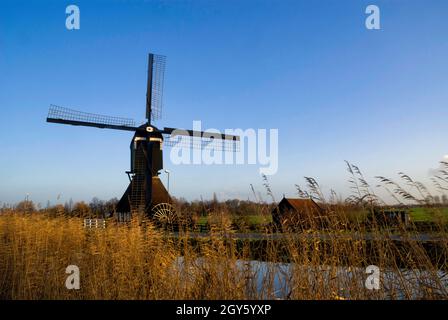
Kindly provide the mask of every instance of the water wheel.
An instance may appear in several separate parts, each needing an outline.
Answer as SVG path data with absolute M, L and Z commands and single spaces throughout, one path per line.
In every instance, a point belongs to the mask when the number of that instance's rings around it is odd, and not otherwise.
M 175 209 L 171 204 L 167 203 L 159 203 L 152 208 L 152 218 L 158 223 L 164 225 L 171 225 L 177 222 L 178 222 L 177 215 Z

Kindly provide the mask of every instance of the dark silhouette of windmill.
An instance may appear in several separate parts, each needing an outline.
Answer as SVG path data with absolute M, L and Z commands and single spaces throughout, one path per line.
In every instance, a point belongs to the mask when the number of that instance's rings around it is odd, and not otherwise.
M 240 138 L 237 136 L 171 128 L 159 129 L 150 123 L 161 118 L 164 75 L 166 60 L 164 56 L 149 53 L 146 104 L 146 122 L 138 127 L 133 119 L 113 117 L 82 112 L 53 105 L 50 106 L 47 122 L 128 131 L 135 132 L 130 145 L 131 155 L 131 162 L 130 171 L 126 171 L 130 180 L 129 185 L 116 207 L 116 212 L 133 215 L 137 214 L 144 217 L 152 217 L 165 222 L 170 222 L 175 215 L 172 205 L 171 198 L 160 180 L 158 176 L 163 167 L 162 149 L 164 145 L 194 148 L 211 148 L 223 151 L 237 151 Z

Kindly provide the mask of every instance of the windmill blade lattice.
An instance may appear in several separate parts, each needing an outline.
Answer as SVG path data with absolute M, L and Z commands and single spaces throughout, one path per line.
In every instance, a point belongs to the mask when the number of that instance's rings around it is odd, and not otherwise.
M 157 120 L 161 119 L 162 115 L 163 101 L 163 90 L 164 78 L 166 62 L 166 56 L 160 55 L 153 55 L 153 71 L 152 84 L 151 107 L 151 120 Z
M 131 132 L 136 129 L 135 125 L 135 121 L 133 119 L 118 117 L 108 116 L 84 112 L 79 111 L 59 106 L 54 105 L 50 105 L 47 120 L 49 122 L 61 122 L 69 124 L 79 125 L 94 126 L 102 128 L 106 127 L 113 128 L 122 128 L 124 131 L 128 128 Z
M 210 150 L 230 152 L 240 152 L 240 140 L 225 139 L 221 139 L 212 137 L 202 136 L 178 135 L 172 136 L 174 135 L 164 134 L 164 145 L 172 147 L 197 149 Z

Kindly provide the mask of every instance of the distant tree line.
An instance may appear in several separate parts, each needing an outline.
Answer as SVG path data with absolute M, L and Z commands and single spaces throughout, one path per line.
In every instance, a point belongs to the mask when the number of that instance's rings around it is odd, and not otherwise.
M 190 215 L 198 217 L 207 216 L 211 213 L 226 212 L 236 216 L 252 216 L 265 214 L 269 214 L 273 206 L 265 203 L 254 202 L 249 200 L 241 200 L 235 199 L 222 201 L 218 201 L 215 194 L 212 200 L 200 200 L 188 201 L 184 198 L 174 199 L 177 209 L 182 213 L 187 213 Z
M 30 200 L 24 200 L 14 205 L 8 205 L 4 204 L 0 209 L 0 211 L 13 210 L 25 213 L 35 213 L 37 212 L 46 213 L 52 216 L 84 217 L 101 218 L 106 218 L 111 217 L 114 213 L 119 199 L 115 198 L 105 201 L 95 197 L 88 203 L 83 201 L 75 202 L 71 199 L 63 204 L 51 205 L 48 201 L 45 207 L 40 204 L 36 204 Z M 183 198 L 178 199 L 174 198 L 174 204 L 179 213 L 185 214 L 196 217 L 207 216 L 211 213 L 216 212 L 225 212 L 240 216 L 248 216 L 259 215 L 265 213 L 269 213 L 271 206 L 264 203 L 258 203 L 248 200 L 240 200 L 234 199 L 232 200 L 218 201 L 215 196 L 210 200 L 200 200 L 188 201 Z
M 110 217 L 114 214 L 116 203 L 117 205 L 119 199 L 115 198 L 105 201 L 94 197 L 90 203 L 87 203 L 83 201 L 75 202 L 71 199 L 63 205 L 62 204 L 52 205 L 48 202 L 46 207 L 44 209 L 40 204 L 36 205 L 32 200 L 24 200 L 12 206 L 4 204 L 0 210 L 0 211 L 4 212 L 12 210 L 24 213 L 45 213 L 54 216 L 81 217 L 88 218 L 88 217 L 95 218 L 106 218 Z
M 441 196 L 437 195 L 433 197 L 433 201 L 435 205 L 448 205 L 448 196 L 444 194 Z

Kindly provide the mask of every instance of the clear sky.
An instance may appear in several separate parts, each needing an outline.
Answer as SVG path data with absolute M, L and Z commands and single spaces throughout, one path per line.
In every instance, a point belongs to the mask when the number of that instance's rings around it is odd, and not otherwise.
M 191 128 L 193 120 L 201 120 L 204 128 L 279 129 L 279 170 L 269 178 L 276 197 L 295 195 L 294 184 L 303 184 L 303 176 L 314 176 L 327 192 L 330 187 L 345 196 L 349 193 L 344 159 L 356 163 L 375 186 L 374 175 L 395 176 L 400 170 L 426 182 L 430 171 L 448 152 L 447 138 L 448 60 L 448 2 L 443 0 L 339 1 L 135 1 L 1 1 L 0 9 L 0 202 L 17 202 L 28 193 L 35 202 L 78 200 L 89 200 L 95 196 L 104 199 L 121 196 L 128 183 L 130 133 L 126 132 L 49 124 L 45 120 L 50 103 L 91 112 L 144 120 L 145 107 L 147 52 L 167 55 L 163 118 L 156 126 Z M 190 199 L 211 198 L 214 192 L 222 199 L 251 197 L 250 184 L 265 195 L 257 165 L 235 166 L 215 166 L 173 165 L 165 151 L 165 167 L 172 171 L 170 185 L 173 195 Z M 81 29 L 69 31 L 65 27 L 65 7 L 70 4 L 78 4 L 81 14 Z M 365 7 L 374 3 L 381 9 L 381 30 L 365 29 Z M 160 177 L 166 183 L 166 173 Z

